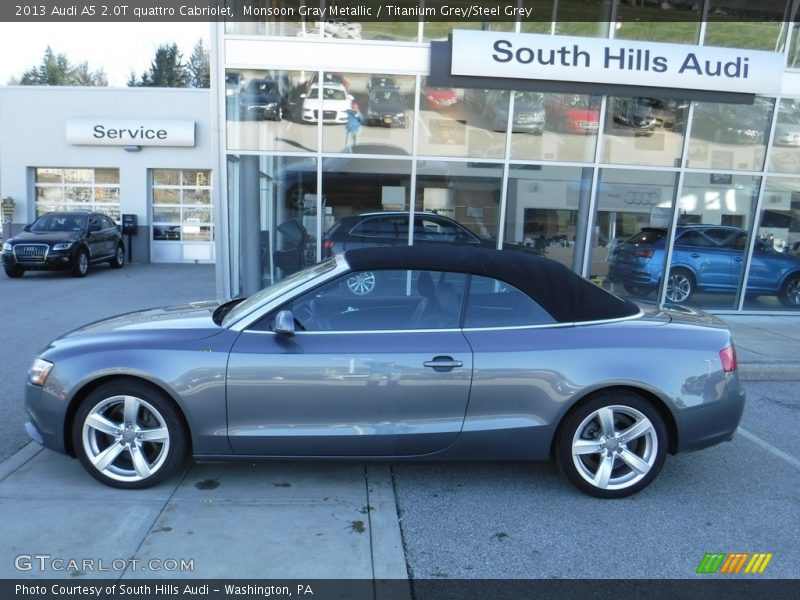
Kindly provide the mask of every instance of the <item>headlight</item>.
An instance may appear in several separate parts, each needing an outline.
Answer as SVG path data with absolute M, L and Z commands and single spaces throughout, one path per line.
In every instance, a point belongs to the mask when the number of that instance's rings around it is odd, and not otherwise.
M 54 245 L 53 248 L 54 251 L 69 250 L 75 242 L 67 242 L 65 243 L 59 243 Z
M 32 384 L 39 386 L 44 386 L 50 372 L 54 365 L 50 362 L 37 357 L 34 361 L 29 371 L 29 379 Z
M 2 247 L 2 251 L 5 252 L 10 252 L 12 251 L 12 247 L 11 243 L 7 242 L 4 242 Z

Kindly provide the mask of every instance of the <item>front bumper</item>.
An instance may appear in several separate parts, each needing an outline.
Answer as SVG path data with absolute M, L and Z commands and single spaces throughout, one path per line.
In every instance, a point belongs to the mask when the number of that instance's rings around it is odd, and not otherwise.
M 10 268 L 16 267 L 28 270 L 50 270 L 69 269 L 72 259 L 70 250 L 60 251 L 54 251 L 50 250 L 44 260 L 19 260 L 14 256 L 13 252 L 3 252 L 2 256 L 3 266 Z
M 25 426 L 26 431 L 31 439 L 45 447 L 61 453 L 66 453 L 65 442 L 65 426 L 66 402 L 59 399 L 42 387 L 27 383 L 25 390 L 25 406 L 29 419 Z
M 397 127 L 404 128 L 406 124 L 405 115 L 398 115 L 394 113 L 374 113 L 368 115 L 368 124 L 374 126 L 378 126 Z

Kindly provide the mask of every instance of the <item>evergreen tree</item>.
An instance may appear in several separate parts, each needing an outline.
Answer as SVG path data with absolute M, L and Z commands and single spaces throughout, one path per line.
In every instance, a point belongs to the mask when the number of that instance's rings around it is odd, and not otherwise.
M 101 69 L 93 72 L 89 70 L 88 63 L 84 62 L 76 66 L 72 65 L 65 54 L 56 54 L 49 45 L 45 51 L 42 62 L 38 67 L 34 66 L 24 72 L 19 80 L 14 79 L 10 81 L 23 85 L 85 86 L 107 86 L 108 82 L 105 72 Z
M 210 88 L 210 65 L 209 50 L 204 47 L 203 40 L 199 39 L 195 45 L 187 67 L 189 74 L 189 83 L 191 87 L 198 88 Z
M 157 49 L 149 70 L 134 84 L 140 87 L 188 87 L 190 75 L 187 66 L 182 63 L 182 54 L 178 51 L 177 44 L 161 45 Z M 129 87 L 134 79 L 133 75 L 128 82 Z

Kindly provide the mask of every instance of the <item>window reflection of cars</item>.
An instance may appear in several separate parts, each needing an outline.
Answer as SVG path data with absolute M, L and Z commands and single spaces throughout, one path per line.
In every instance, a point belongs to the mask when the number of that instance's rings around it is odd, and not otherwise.
M 423 86 L 421 93 L 426 102 L 428 107 L 435 109 L 444 108 L 452 106 L 458 102 L 458 97 L 456 91 L 450 88 L 434 87 Z
M 557 131 L 566 133 L 589 134 L 597 133 L 599 126 L 600 102 L 599 97 L 578 94 L 574 95 L 546 94 L 544 98 L 544 102 L 547 118 L 548 127 Z
M 349 91 L 350 87 L 348 80 L 340 73 L 327 71 L 323 73 L 323 85 L 343 86 L 345 90 Z M 319 74 L 315 72 L 311 76 L 305 83 L 306 91 L 310 90 L 312 86 L 318 85 L 319 79 Z
M 408 245 L 409 213 L 404 211 L 384 211 L 345 216 L 338 221 L 323 235 L 323 249 L 325 256 L 342 253 L 348 249 L 376 246 L 399 245 Z M 425 212 L 414 214 L 414 243 L 451 243 L 495 247 L 496 243 L 492 240 L 484 240 L 456 221 L 438 214 Z
M 282 120 L 284 110 L 284 98 L 280 91 L 277 83 L 271 79 L 255 79 L 248 82 L 244 92 L 240 95 L 241 113 L 244 119 L 263 119 Z
M 616 97 L 613 100 L 611 109 L 613 122 L 616 127 L 626 128 L 636 135 L 652 135 L 658 123 L 657 119 L 649 103 L 641 102 L 642 98 Z
M 405 103 L 403 96 L 398 91 L 391 89 L 374 89 L 369 93 L 369 98 L 367 112 L 367 124 L 372 125 L 381 125 L 404 128 L 406 126 Z
M 240 72 L 230 71 L 225 74 L 226 90 L 226 96 L 233 96 L 241 92 L 243 87 L 243 78 Z
M 516 91 L 514 95 L 514 107 L 512 123 L 512 133 L 525 132 L 537 135 L 543 134 L 546 115 L 541 93 Z M 510 92 L 506 90 L 491 90 L 486 95 L 483 112 L 494 131 L 504 131 L 507 127 Z
M 800 146 L 800 113 L 781 109 L 779 113 L 774 136 L 774 145 L 781 146 Z
M 701 224 L 681 226 L 676 231 L 667 290 L 667 300 L 677 303 L 687 302 L 695 292 L 720 293 L 736 293 L 742 272 L 747 236 L 747 231 L 734 227 Z M 646 294 L 656 289 L 661 281 L 668 237 L 668 230 L 661 228 L 647 228 L 617 245 L 609 258 L 609 280 L 623 284 L 628 291 L 635 294 Z M 783 305 L 800 308 L 800 257 L 777 252 L 759 239 L 756 242 L 747 285 L 747 295 L 776 295 Z
M 765 139 L 765 131 L 767 123 L 764 113 L 761 107 L 757 105 L 740 105 L 699 102 L 695 105 L 692 129 L 692 134 L 704 139 L 708 139 L 718 143 L 741 144 L 762 144 Z
M 400 88 L 393 77 L 385 75 L 371 75 L 368 80 L 367 85 L 368 92 L 371 92 L 379 90 L 399 90 Z
M 323 123 L 346 123 L 348 118 L 347 112 L 351 107 L 353 98 L 341 84 L 326 84 L 321 88 L 317 85 L 312 85 L 307 93 L 303 96 L 302 115 L 302 120 L 306 122 L 317 122 L 321 119 Z

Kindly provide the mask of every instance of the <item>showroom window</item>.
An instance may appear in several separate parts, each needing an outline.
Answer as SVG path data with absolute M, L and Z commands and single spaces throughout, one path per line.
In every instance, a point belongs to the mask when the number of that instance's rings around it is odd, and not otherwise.
M 184 170 L 156 169 L 153 172 L 152 199 L 152 240 L 160 242 L 212 242 L 214 234 L 213 227 L 213 205 L 211 197 L 211 179 L 209 170 Z
M 120 221 L 120 180 L 119 169 L 103 168 L 36 168 L 34 172 L 35 178 L 36 216 L 52 211 L 99 211 L 107 214 L 116 221 Z

